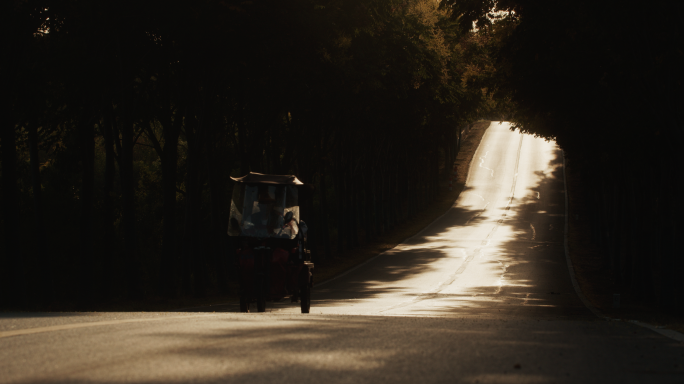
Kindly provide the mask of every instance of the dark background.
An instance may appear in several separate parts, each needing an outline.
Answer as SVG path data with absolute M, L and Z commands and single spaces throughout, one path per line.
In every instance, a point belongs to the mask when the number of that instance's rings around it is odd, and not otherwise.
M 1 110 L 2 242 L 0 264 L 2 308 L 44 309 L 65 302 L 88 303 L 125 298 L 203 296 L 230 290 L 231 264 L 226 260 L 232 246 L 225 234 L 232 186 L 229 177 L 254 172 L 295 175 L 315 187 L 312 199 L 301 207 L 312 232 L 314 258 L 322 259 L 368 242 L 406 221 L 431 202 L 445 184 L 460 145 L 461 128 L 478 119 L 509 120 L 525 132 L 556 140 L 579 173 L 592 215 L 593 236 L 619 288 L 672 312 L 684 312 L 684 280 L 679 277 L 683 264 L 677 244 L 679 236 L 682 124 L 679 115 L 682 109 L 682 2 L 665 1 L 631 4 L 614 1 L 508 1 L 468 0 L 274 1 L 140 1 L 12 0 L 2 2 Z

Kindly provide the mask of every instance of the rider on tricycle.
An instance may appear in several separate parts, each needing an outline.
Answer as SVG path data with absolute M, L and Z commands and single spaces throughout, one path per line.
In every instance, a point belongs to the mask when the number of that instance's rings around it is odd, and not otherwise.
M 239 271 L 240 287 L 240 312 L 249 312 L 250 303 L 256 300 L 258 312 L 265 312 L 266 300 L 280 300 L 287 296 L 291 297 L 292 302 L 301 301 L 301 313 L 309 313 L 311 288 L 313 284 L 313 265 L 307 245 L 307 225 L 299 219 L 299 189 L 305 185 L 294 176 L 286 175 L 269 175 L 252 173 L 239 178 L 232 178 L 236 183 L 233 193 L 231 204 L 228 234 L 237 240 L 236 259 Z

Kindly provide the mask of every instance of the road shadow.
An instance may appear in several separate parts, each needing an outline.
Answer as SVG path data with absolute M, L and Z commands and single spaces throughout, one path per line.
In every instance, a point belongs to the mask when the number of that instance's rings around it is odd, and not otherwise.
M 382 316 L 258 316 L 226 314 L 181 327 L 177 324 L 134 329 L 125 337 L 107 342 L 108 349 L 97 347 L 110 336 L 100 331 L 84 339 L 77 349 L 55 345 L 46 346 L 45 355 L 58 355 L 51 365 L 35 366 L 38 372 L 19 382 L 27 384 L 52 383 L 182 383 L 279 383 L 286 382 L 309 383 L 346 383 L 369 382 L 406 383 L 426 382 L 435 383 L 513 383 L 641 383 L 648 382 L 671 383 L 681 382 L 684 371 L 678 367 L 684 346 L 645 330 L 622 323 L 550 321 L 511 321 L 488 319 L 403 318 Z M 73 352 L 75 364 L 63 358 Z
M 413 316 L 511 316 L 535 318 L 540 317 L 587 319 L 593 316 L 584 306 L 576 294 L 571 282 L 564 252 L 564 217 L 565 211 L 562 152 L 556 148 L 544 170 L 535 172 L 536 183 L 516 195 L 511 202 L 496 202 L 486 210 L 463 206 L 455 206 L 417 235 L 336 280 L 315 287 L 312 297 L 312 312 L 328 313 L 338 306 L 341 313 L 366 301 L 390 295 L 398 296 L 400 303 L 380 313 Z M 479 286 L 468 281 L 458 292 L 440 291 L 417 293 L 409 288 L 409 282 L 445 265 L 453 269 L 449 278 L 457 285 L 461 285 L 459 279 L 467 278 L 463 272 L 471 267 L 468 259 L 476 259 L 479 268 L 488 268 L 491 274 L 500 274 L 500 281 Z M 486 238 L 475 236 L 471 239 L 458 239 L 460 245 L 454 246 L 451 236 L 468 235 L 468 229 L 491 225 L 491 231 Z M 268 304 L 270 310 L 292 310 L 297 308 L 297 303 L 281 302 Z M 218 311 L 237 311 L 237 306 L 214 306 L 195 310 Z M 446 264 L 450 260 L 460 259 L 460 263 Z M 469 192 L 467 187 L 460 196 Z

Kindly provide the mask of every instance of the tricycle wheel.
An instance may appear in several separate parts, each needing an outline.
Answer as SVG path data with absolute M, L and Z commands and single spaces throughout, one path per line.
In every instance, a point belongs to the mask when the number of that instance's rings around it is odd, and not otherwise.
M 267 288 L 265 283 L 265 279 L 262 275 L 261 277 L 257 279 L 256 295 L 257 311 L 260 312 L 266 312 L 266 296 Z
M 301 313 L 309 313 L 310 311 L 310 301 L 311 289 L 307 284 L 307 286 L 300 289 L 300 297 L 301 309 Z
M 249 300 L 246 296 L 242 295 L 240 297 L 240 312 L 247 313 L 249 312 Z
M 265 312 L 266 310 L 266 300 L 264 296 L 263 295 L 259 295 L 259 296 L 257 299 L 257 311 L 260 312 Z

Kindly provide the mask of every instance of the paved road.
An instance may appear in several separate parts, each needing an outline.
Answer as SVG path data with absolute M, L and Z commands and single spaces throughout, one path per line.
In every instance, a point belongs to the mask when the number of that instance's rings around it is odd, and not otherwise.
M 473 161 L 466 188 L 452 209 L 418 235 L 344 276 L 316 287 L 310 315 L 300 315 L 297 307 L 288 303 L 271 304 L 267 314 L 239 314 L 233 304 L 200 309 L 205 313 L 0 314 L 0 383 L 182 383 L 187 382 L 276 383 L 580 383 L 684 383 L 684 345 L 628 323 L 599 321 L 585 308 L 573 291 L 566 265 L 563 245 L 564 203 L 561 153 L 554 144 L 510 131 L 508 125 L 495 123 L 488 130 Z

